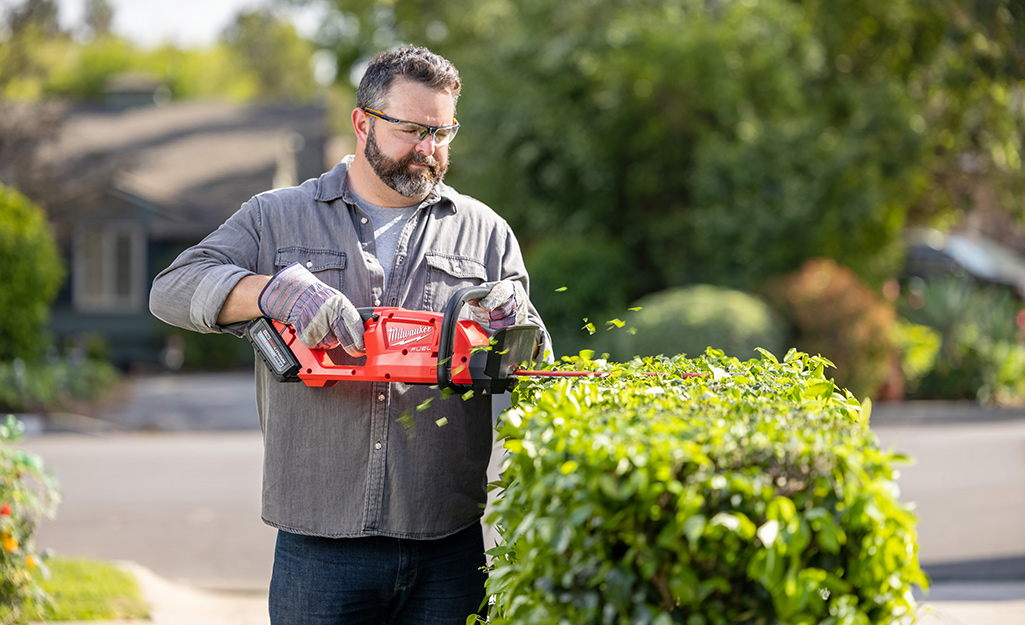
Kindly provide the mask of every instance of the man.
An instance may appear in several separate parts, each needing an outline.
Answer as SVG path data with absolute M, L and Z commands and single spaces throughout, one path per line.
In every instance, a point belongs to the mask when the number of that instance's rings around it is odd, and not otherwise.
M 358 149 L 330 171 L 297 187 L 257 194 L 209 237 L 180 256 L 154 280 L 150 310 L 165 322 L 195 331 L 241 333 L 248 321 L 263 314 L 295 326 L 304 345 L 338 349 L 335 362 L 356 362 L 363 350 L 361 321 L 355 307 L 388 306 L 441 311 L 456 291 L 469 285 L 489 285 L 490 294 L 469 306 L 475 317 L 493 329 L 523 322 L 544 326 L 526 296 L 528 282 L 517 241 L 505 221 L 484 205 L 444 185 L 449 145 L 459 127 L 454 114 L 461 83 L 452 63 L 422 48 L 406 47 L 376 56 L 361 82 L 352 119 Z M 486 473 L 493 441 L 489 397 L 439 399 L 436 389 L 399 383 L 343 382 L 329 389 L 277 383 L 260 363 L 256 368 L 257 405 L 265 442 L 263 519 L 279 529 L 270 594 L 270 611 L 274 625 L 336 623 L 461 624 L 479 609 L 484 597 L 483 544 L 480 520 L 486 498 Z M 538 353 L 551 349 L 544 329 L 538 332 Z

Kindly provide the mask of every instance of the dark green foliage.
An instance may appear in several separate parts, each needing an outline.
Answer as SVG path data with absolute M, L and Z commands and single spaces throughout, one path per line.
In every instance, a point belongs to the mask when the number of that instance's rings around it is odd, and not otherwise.
M 924 223 L 972 209 L 966 199 L 981 187 L 991 189 L 1001 208 L 1020 215 L 1025 114 L 1020 105 L 1021 76 L 1025 75 L 1025 9 L 1019 0 L 976 2 L 897 0 L 762 0 L 758 2 L 709 2 L 705 0 L 445 0 L 333 0 L 337 11 L 326 24 L 321 39 L 337 53 L 343 82 L 350 68 L 380 49 L 405 41 L 428 46 L 455 61 L 465 81 L 458 112 L 463 129 L 453 148 L 449 178 L 456 187 L 491 204 L 510 220 L 522 240 L 530 273 L 548 273 L 532 296 L 555 333 L 556 349 L 575 354 L 582 317 L 601 319 L 620 314 L 624 303 L 675 286 L 705 282 L 756 292 L 765 282 L 796 270 L 809 258 L 826 257 L 850 268 L 873 287 L 894 275 L 900 261 L 899 234 L 907 221 Z M 558 266 L 553 248 L 565 242 L 573 252 L 570 264 Z M 965 158 L 975 173 L 964 176 Z M 553 282 L 570 290 L 555 294 Z
M 550 333 L 557 338 L 555 346 L 558 354 L 576 354 L 583 348 L 597 349 L 598 344 L 593 336 L 582 328 L 586 322 L 580 317 L 580 311 L 596 314 L 609 310 L 624 311 L 628 303 L 628 286 L 613 278 L 630 261 L 624 246 L 614 238 L 603 236 L 568 236 L 539 240 L 532 253 L 531 284 L 531 298 L 539 308 Z
M 636 303 L 637 310 L 626 315 L 624 329 L 610 329 L 605 336 L 611 337 L 612 347 L 610 354 L 614 360 L 626 360 L 636 356 L 648 356 L 682 354 L 694 356 L 701 354 L 709 347 L 724 351 L 727 355 L 743 358 L 752 357 L 758 347 L 777 353 L 783 353 L 785 332 L 768 305 L 750 294 L 708 284 L 672 289 L 647 296 Z
M 54 237 L 45 213 L 16 190 L 0 184 L 0 320 L 0 362 L 13 360 L 36 361 L 42 357 L 49 343 L 45 328 L 49 315 L 49 309 L 64 276 L 64 270 Z
M 565 3 L 526 1 L 504 22 L 501 36 L 486 40 L 486 64 L 469 66 L 459 115 L 469 131 L 453 149 L 453 175 L 462 187 L 499 207 L 525 240 L 531 272 L 543 264 L 531 247 L 535 240 L 586 237 L 616 240 L 627 258 L 605 281 L 624 289 L 629 300 L 676 285 L 707 282 L 751 290 L 767 279 L 796 270 L 807 257 L 829 256 L 876 280 L 894 269 L 898 260 L 896 239 L 922 169 L 923 136 L 910 126 L 914 110 L 900 74 L 889 74 L 868 58 L 856 78 L 837 70 L 828 48 L 845 45 L 812 28 L 817 14 L 795 2 L 706 4 L 697 2 Z M 916 42 L 922 24 L 874 5 L 868 8 L 845 4 L 847 25 L 871 18 L 882 33 L 899 30 L 904 41 Z M 578 309 L 566 321 L 598 317 L 611 311 Z M 605 253 L 597 243 L 589 252 L 595 260 Z M 463 164 L 461 153 L 473 155 L 473 164 Z M 571 290 L 576 276 L 566 275 Z
M 606 370 L 611 376 L 600 380 L 519 383 L 517 400 L 499 428 L 507 451 L 498 498 L 490 518 L 502 531 L 487 585 L 495 600 L 490 624 L 646 624 L 731 625 L 742 624 L 891 625 L 916 610 L 911 588 L 927 582 L 919 567 L 913 514 L 896 498 L 895 465 L 906 459 L 881 449 L 868 427 L 869 409 L 824 377 L 825 361 L 792 350 L 781 363 L 765 351 L 762 359 L 743 362 L 711 350 L 700 358 L 646 359 L 619 366 L 579 360 L 566 368 Z M 686 372 L 704 372 L 704 378 L 680 378 Z

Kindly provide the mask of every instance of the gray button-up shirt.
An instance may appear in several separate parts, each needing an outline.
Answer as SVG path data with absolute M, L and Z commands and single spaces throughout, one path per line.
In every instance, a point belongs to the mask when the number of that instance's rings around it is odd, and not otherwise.
M 276 382 L 257 358 L 256 373 L 257 406 L 264 437 L 263 520 L 271 525 L 295 533 L 332 537 L 378 535 L 424 539 L 445 537 L 479 521 L 486 499 L 486 472 L 492 447 L 491 397 L 477 396 L 465 401 L 457 395 L 444 399 L 429 386 L 378 382 L 341 382 L 328 389 Z M 440 312 L 459 288 L 502 279 L 520 280 L 526 290 L 527 276 L 517 241 L 507 223 L 485 205 L 442 184 L 413 215 L 400 235 L 387 287 L 376 254 L 372 223 L 355 205 L 345 183 L 350 156 L 328 172 L 297 187 L 274 190 L 253 197 L 211 235 L 182 254 L 154 280 L 150 301 L 152 314 L 170 324 L 199 332 L 241 332 L 244 324 L 222 327 L 215 322 L 227 295 L 241 278 L 252 273 L 269 275 L 298 260 L 324 282 L 344 293 L 357 307 L 392 306 Z M 338 348 L 332 355 L 336 362 L 361 363 Z M 530 305 L 528 323 L 543 325 L 535 309 Z M 544 332 L 542 349 L 551 349 Z

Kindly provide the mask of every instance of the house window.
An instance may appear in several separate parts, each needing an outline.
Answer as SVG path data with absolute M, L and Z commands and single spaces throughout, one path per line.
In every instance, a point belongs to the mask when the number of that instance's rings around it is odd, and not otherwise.
M 73 272 L 74 276 L 74 298 L 76 310 L 86 312 L 115 312 L 134 313 L 139 311 L 143 305 L 144 275 L 144 248 L 141 227 L 132 223 L 109 223 L 105 224 L 82 226 L 76 234 Z

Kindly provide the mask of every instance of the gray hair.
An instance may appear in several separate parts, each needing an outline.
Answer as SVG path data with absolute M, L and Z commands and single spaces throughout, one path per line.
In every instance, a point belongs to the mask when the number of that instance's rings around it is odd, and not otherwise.
M 409 45 L 380 53 L 371 61 L 357 89 L 356 106 L 380 110 L 385 104 L 385 98 L 395 79 L 400 78 L 420 83 L 436 91 L 448 90 L 452 93 L 454 101 L 458 100 L 461 84 L 458 72 L 451 62 L 425 48 Z

